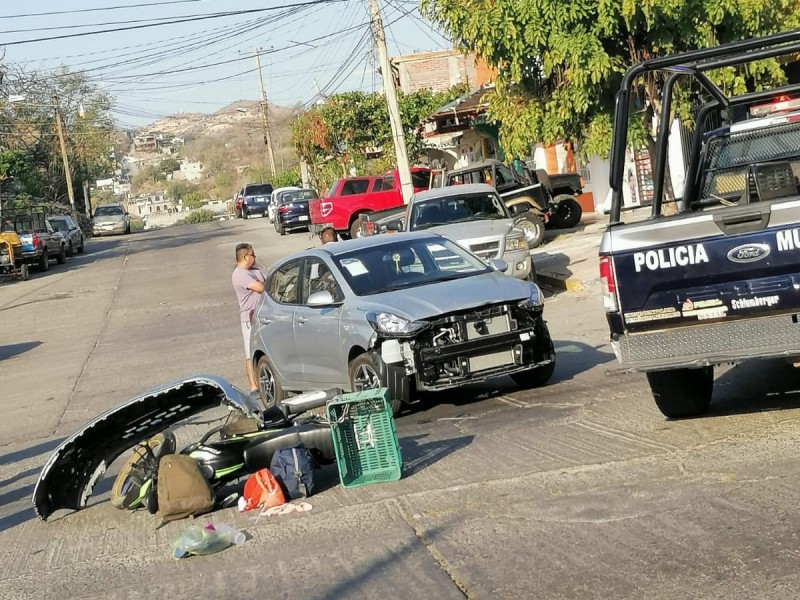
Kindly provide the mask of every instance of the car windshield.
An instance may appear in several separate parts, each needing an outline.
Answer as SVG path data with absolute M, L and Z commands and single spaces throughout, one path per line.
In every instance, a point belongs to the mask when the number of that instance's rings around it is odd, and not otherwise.
M 96 208 L 95 212 L 95 216 L 119 216 L 124 214 L 123 209 L 119 206 L 108 205 L 110 206 L 100 206 Z
M 317 194 L 315 190 L 311 189 L 302 189 L 300 190 L 293 190 L 284 192 L 279 195 L 278 202 L 281 204 L 313 199 L 317 199 Z
M 51 225 L 56 231 L 61 232 L 69 232 L 69 227 L 65 219 L 51 219 L 49 221 Z
M 366 247 L 336 256 L 334 259 L 345 280 L 357 296 L 364 296 L 412 288 L 444 281 L 469 277 L 490 271 L 485 263 L 456 244 L 444 238 L 425 238 Z
M 245 196 L 267 196 L 271 194 L 273 190 L 273 186 L 270 184 L 256 184 L 254 185 L 248 185 L 245 190 Z
M 483 219 L 503 219 L 508 217 L 506 209 L 501 199 L 494 193 L 481 192 L 456 195 L 415 202 L 412 208 L 410 223 L 411 223 L 411 230 L 418 230 L 436 226 L 460 222 Z

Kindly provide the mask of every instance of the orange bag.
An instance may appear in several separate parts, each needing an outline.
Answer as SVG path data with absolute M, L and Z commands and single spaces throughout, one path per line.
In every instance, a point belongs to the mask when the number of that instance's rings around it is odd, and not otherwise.
M 283 492 L 279 484 L 271 473 L 268 468 L 263 468 L 252 475 L 247 479 L 243 491 L 242 497 L 245 501 L 241 510 L 250 510 L 259 507 L 268 508 L 285 504 L 286 500 Z

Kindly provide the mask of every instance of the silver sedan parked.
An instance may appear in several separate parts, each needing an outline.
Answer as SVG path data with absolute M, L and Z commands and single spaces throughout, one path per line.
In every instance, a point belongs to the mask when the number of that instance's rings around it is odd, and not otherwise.
M 501 260 L 490 260 L 491 266 L 447 238 L 426 232 L 365 238 L 329 244 L 288 257 L 271 268 L 266 278 L 266 289 L 253 318 L 251 346 L 262 398 L 267 408 L 284 399 L 289 392 L 334 387 L 356 390 L 387 386 L 390 390 L 395 415 L 413 398 L 414 390 L 441 390 L 508 374 L 524 387 L 543 385 L 553 374 L 556 353 L 543 317 L 543 297 L 537 285 L 501 273 L 509 267 Z

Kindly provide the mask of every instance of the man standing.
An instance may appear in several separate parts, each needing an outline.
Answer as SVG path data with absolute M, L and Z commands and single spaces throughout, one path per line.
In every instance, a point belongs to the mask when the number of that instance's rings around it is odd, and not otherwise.
M 261 295 L 264 291 L 264 275 L 255 265 L 256 258 L 252 246 L 247 243 L 241 243 L 236 246 L 235 252 L 236 256 L 236 266 L 232 275 L 232 283 L 238 299 L 240 310 L 241 329 L 244 342 L 246 373 L 249 381 L 251 398 L 257 399 L 259 391 L 251 360 L 250 344 L 251 320 Z

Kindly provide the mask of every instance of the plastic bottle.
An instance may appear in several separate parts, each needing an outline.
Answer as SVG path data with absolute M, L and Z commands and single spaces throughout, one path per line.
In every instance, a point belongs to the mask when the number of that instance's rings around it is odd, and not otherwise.
M 214 530 L 219 534 L 225 536 L 231 545 L 241 545 L 246 541 L 246 537 L 245 533 L 227 524 L 213 524 Z
M 228 547 L 231 543 L 229 539 L 229 535 L 218 532 L 212 529 L 208 529 L 198 526 L 190 526 L 183 533 L 172 545 L 172 553 L 174 558 L 182 558 L 188 555 L 206 555 L 218 552 Z

